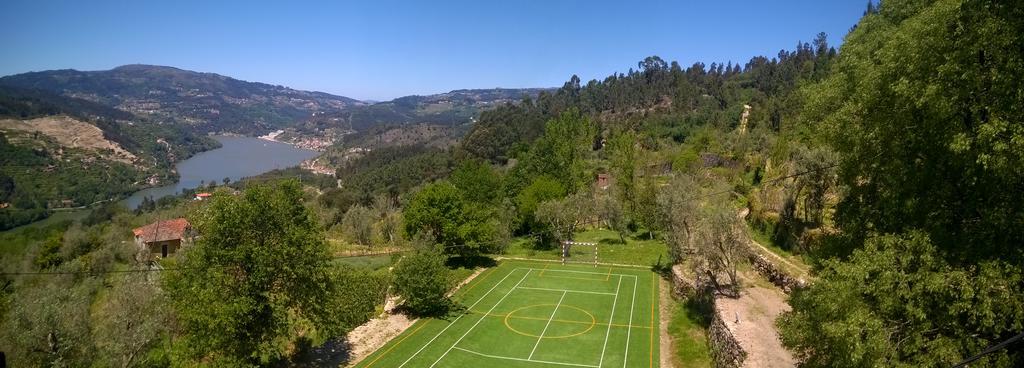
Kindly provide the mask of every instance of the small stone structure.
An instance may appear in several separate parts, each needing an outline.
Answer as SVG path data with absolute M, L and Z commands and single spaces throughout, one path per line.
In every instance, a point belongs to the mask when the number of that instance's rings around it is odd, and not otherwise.
M 160 258 L 166 258 L 172 256 L 182 248 L 193 243 L 194 234 L 191 226 L 187 220 L 183 218 L 168 220 L 162 220 L 149 224 L 145 226 L 133 229 L 135 244 L 141 251 L 139 255 L 142 261 L 151 261 Z

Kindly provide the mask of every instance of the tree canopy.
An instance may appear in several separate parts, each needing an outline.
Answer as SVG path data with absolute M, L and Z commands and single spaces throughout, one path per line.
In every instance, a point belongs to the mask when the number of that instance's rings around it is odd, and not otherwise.
M 351 313 L 366 319 L 377 303 L 375 299 L 348 300 L 349 304 L 335 303 L 355 289 L 371 286 L 367 283 L 338 283 L 353 271 L 331 267 L 323 234 L 302 202 L 302 189 L 297 182 L 291 181 L 275 186 L 253 185 L 239 196 L 215 196 L 209 204 L 190 217 L 192 224 L 203 235 L 184 253 L 179 266 L 181 271 L 168 274 L 163 283 L 185 333 L 178 359 L 211 361 L 229 365 L 264 365 L 282 358 L 300 326 L 313 326 L 322 335 L 335 336 L 362 322 Z
M 1024 158 L 1024 130 L 1020 86 L 1024 81 L 1024 53 L 1007 51 L 1024 49 L 1024 9 L 1006 3 L 959 0 L 892 0 L 870 10 L 849 35 L 828 78 L 808 89 L 804 120 L 823 122 L 833 148 L 840 153 L 839 179 L 848 191 L 837 208 L 836 219 L 840 230 L 822 256 L 836 258 L 825 262 L 819 279 L 811 288 L 792 297 L 793 310 L 781 319 L 783 341 L 812 366 L 899 366 L 950 365 L 1024 330 L 1023 279 L 1024 250 L 1019 243 L 1024 236 L 1024 205 L 1018 193 L 1024 192 L 1024 173 L 1019 168 Z M 1024 357 L 1018 352 L 1002 350 L 984 358 L 982 365 L 1019 366 Z

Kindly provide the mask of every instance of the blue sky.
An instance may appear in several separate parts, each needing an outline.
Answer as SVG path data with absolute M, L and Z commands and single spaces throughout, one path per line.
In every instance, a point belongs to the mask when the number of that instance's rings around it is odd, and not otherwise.
M 430 94 L 462 88 L 529 87 L 557 87 L 576 73 L 584 82 L 626 70 L 651 54 L 689 66 L 696 61 L 745 62 L 755 55 L 775 56 L 781 48 L 792 49 L 799 40 L 810 42 L 817 32 L 827 32 L 831 44 L 837 44 L 864 11 L 866 0 L 770 1 L 569 1 L 547 0 L 494 1 L 272 1 L 104 1 L 3 0 L 0 4 L 0 75 L 55 69 L 101 70 L 132 63 L 165 65 L 302 89 L 322 91 L 362 99 L 385 100 L 411 94 Z

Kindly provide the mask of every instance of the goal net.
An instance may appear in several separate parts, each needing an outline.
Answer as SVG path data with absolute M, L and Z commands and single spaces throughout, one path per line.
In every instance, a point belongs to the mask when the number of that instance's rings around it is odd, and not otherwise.
M 562 241 L 562 264 L 573 263 L 592 264 L 596 267 L 598 264 L 598 248 L 597 243 L 568 241 Z

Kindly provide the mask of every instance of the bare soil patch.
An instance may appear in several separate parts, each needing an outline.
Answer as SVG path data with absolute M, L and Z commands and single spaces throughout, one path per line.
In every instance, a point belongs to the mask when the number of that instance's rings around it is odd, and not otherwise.
M 764 286 L 752 279 L 759 276 L 748 274 L 743 276 L 746 286 L 741 290 L 739 298 L 720 297 L 716 298 L 716 312 L 747 354 L 743 367 L 796 367 L 796 361 L 792 354 L 782 346 L 774 321 L 782 313 L 791 309 L 787 302 L 787 296 L 777 288 Z
M 138 157 L 126 150 L 117 143 L 104 138 L 102 130 L 95 126 L 67 116 L 59 115 L 26 120 L 16 120 L 8 119 L 0 120 L 0 130 L 16 130 L 39 133 L 51 137 L 64 147 L 75 148 L 94 151 L 100 154 L 106 159 L 132 164 Z
M 397 297 L 391 297 L 386 302 L 383 314 L 354 329 L 346 336 L 349 347 L 350 357 L 347 366 L 354 366 L 370 354 L 383 346 L 389 341 L 403 332 L 414 324 L 417 320 L 396 312 L 396 308 L 400 302 Z M 450 296 L 459 289 L 470 282 L 487 269 L 482 269 L 477 270 L 451 290 L 448 294 Z
M 399 313 L 386 312 L 381 318 L 376 318 L 356 328 L 347 335 L 347 339 L 350 346 L 350 358 L 348 366 L 353 366 L 358 363 L 368 355 L 381 347 L 393 338 L 400 334 L 416 322 L 416 319 L 411 319 L 406 315 Z M 387 304 L 393 304 L 394 297 Z
M 672 306 L 676 303 L 671 296 L 671 286 L 664 278 L 659 278 L 659 335 L 660 367 L 667 368 L 673 368 L 672 357 L 673 352 L 672 345 L 672 336 L 668 333 L 670 318 L 671 320 Z

